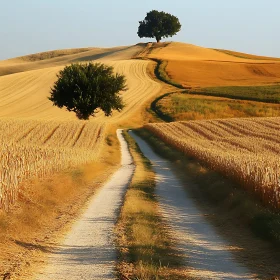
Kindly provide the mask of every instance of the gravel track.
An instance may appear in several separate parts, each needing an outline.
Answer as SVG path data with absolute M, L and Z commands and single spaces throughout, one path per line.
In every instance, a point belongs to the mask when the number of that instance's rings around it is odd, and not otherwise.
M 226 279 L 230 280 L 243 279 L 255 279 L 253 275 L 242 265 L 235 260 L 233 255 L 230 251 L 232 249 L 222 237 L 216 232 L 214 227 L 205 219 L 200 211 L 195 204 L 192 198 L 186 193 L 182 184 L 176 177 L 171 168 L 170 162 L 160 157 L 154 153 L 147 143 L 135 134 L 131 132 L 131 134 L 136 141 L 144 155 L 152 162 L 153 168 L 156 173 L 156 193 L 158 197 L 160 208 L 166 223 L 169 227 L 181 253 L 184 255 L 184 262 L 189 275 L 201 279 Z
M 64 241 L 49 257 L 47 266 L 42 269 L 35 277 L 36 280 L 66 280 L 115 279 L 115 264 L 117 257 L 114 242 L 114 230 L 115 226 L 127 187 L 133 175 L 135 167 L 126 142 L 123 137 L 121 129 L 116 131 L 121 145 L 122 157 L 121 166 L 108 181 L 92 199 L 79 219 L 74 224 L 71 230 L 67 235 Z

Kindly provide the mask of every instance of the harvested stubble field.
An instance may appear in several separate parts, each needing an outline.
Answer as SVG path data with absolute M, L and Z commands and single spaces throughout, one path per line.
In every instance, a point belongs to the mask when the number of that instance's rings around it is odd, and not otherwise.
M 249 191 L 256 194 L 262 202 L 274 209 L 280 209 L 280 190 L 279 179 L 280 165 L 279 161 L 280 145 L 279 139 L 280 135 L 280 118 L 253 118 L 249 119 L 242 119 L 212 120 L 181 122 L 153 124 L 147 124 L 145 127 L 163 140 L 185 153 L 198 159 L 217 171 L 232 178 L 240 183 Z
M 46 98 L 49 96 L 50 88 L 56 79 L 56 75 L 63 67 L 53 67 L 8 75 L 0 77 L 0 112 L 0 117 L 7 117 L 25 119 L 60 120 L 76 120 L 75 114 L 66 111 L 53 106 L 51 102 Z M 105 118 L 102 114 L 98 114 L 92 121 L 99 121 L 114 122 L 118 119 L 123 118 L 127 118 L 127 115 L 135 113 L 145 102 L 159 91 L 160 85 L 150 79 L 146 71 L 149 62 L 138 60 L 122 60 L 118 61 L 101 61 L 114 67 L 115 71 L 124 74 L 127 78 L 127 83 L 129 90 L 122 94 L 126 106 L 123 111 L 114 113 L 113 118 Z
M 148 77 L 147 70 L 149 61 L 131 60 L 132 57 L 143 49 L 142 45 L 130 46 L 105 49 L 97 48 L 68 50 L 47 52 L 8 60 L 0 62 L 0 144 L 1 148 L 0 161 L 0 209 L 3 207 L 7 208 L 17 197 L 19 183 L 24 179 L 36 176 L 40 177 L 67 168 L 98 160 L 99 152 L 104 141 L 107 124 L 113 124 L 132 119 L 141 110 L 141 106 L 159 92 L 161 86 Z M 107 118 L 100 112 L 88 122 L 77 121 L 74 113 L 52 106 L 52 102 L 47 99 L 51 88 L 56 79 L 56 75 L 64 66 L 74 62 L 87 62 L 90 61 L 100 62 L 114 67 L 115 71 L 125 75 L 127 79 L 128 90 L 122 93 L 123 98 L 126 106 L 122 112 L 114 112 L 113 117 Z
M 160 45 L 151 47 L 140 55 L 150 58 L 162 60 L 167 62 L 166 71 L 171 80 L 186 87 L 200 87 L 223 86 L 258 85 L 265 85 L 280 82 L 280 63 L 279 59 L 254 56 L 249 56 L 245 54 L 241 55 L 241 53 L 237 56 L 230 52 L 224 52 L 188 44 L 175 42 L 172 42 L 164 46 Z

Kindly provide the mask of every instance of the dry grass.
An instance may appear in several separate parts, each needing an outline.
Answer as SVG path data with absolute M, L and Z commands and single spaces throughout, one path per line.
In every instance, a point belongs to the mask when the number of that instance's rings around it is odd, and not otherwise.
M 120 257 L 120 262 L 118 267 L 118 271 L 121 279 L 137 279 L 141 280 L 158 279 L 185 279 L 178 269 L 180 266 L 180 256 L 174 251 L 170 236 L 167 231 L 162 222 L 159 211 L 156 198 L 154 193 L 155 183 L 154 173 L 151 168 L 148 160 L 139 154 L 135 143 L 132 139 L 127 137 L 136 165 L 136 171 L 130 186 L 125 197 L 125 201 L 121 213 L 117 228 Z
M 280 123 L 280 118 L 253 118 L 249 119 L 238 119 L 203 121 L 195 121 L 161 124 L 149 124 L 144 126 L 165 141 L 181 151 L 194 157 L 205 163 L 215 170 L 239 182 L 249 191 L 257 196 L 260 200 L 271 208 L 279 210 L 280 206 L 279 171 L 280 169 L 278 156 L 280 151 L 279 139 Z
M 225 118 L 264 117 L 275 117 L 280 116 L 280 104 L 271 104 L 259 102 L 237 100 L 215 97 L 185 94 L 175 93 L 166 96 L 156 102 L 155 106 L 156 106 L 155 110 L 161 114 L 164 119 L 175 121 L 194 120 Z

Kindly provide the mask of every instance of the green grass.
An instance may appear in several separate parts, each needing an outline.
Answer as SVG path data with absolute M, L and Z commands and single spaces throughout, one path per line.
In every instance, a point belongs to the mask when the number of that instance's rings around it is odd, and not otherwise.
M 210 87 L 186 91 L 185 93 L 191 94 L 211 96 L 224 97 L 235 99 L 246 100 L 265 102 L 272 103 L 280 103 L 280 85 L 269 85 L 267 86 L 237 86 L 215 87 Z
M 275 117 L 280 116 L 280 104 L 275 104 L 251 101 L 213 97 L 204 96 L 206 97 L 177 93 L 171 93 L 160 96 L 151 103 L 151 109 L 162 119 L 168 122 L 172 121 L 193 120 L 224 118 L 251 117 Z
M 180 176 L 184 176 L 195 184 L 196 188 L 188 188 L 189 191 L 192 191 L 203 198 L 208 203 L 217 208 L 219 212 L 226 213 L 228 219 L 241 223 L 248 228 L 256 235 L 280 248 L 280 213 L 273 212 L 263 206 L 252 196 L 246 192 L 234 182 L 225 177 L 220 174 L 209 169 L 205 166 L 200 164 L 197 160 L 181 153 L 174 148 L 169 146 L 145 129 L 140 129 L 137 132 L 141 137 L 148 141 L 154 150 L 163 157 L 172 161 L 175 168 Z

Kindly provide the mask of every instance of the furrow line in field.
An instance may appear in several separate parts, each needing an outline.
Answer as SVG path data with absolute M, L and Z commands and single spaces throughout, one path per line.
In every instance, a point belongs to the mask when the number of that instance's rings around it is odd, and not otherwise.
M 75 147 L 75 146 L 79 140 L 85 128 L 86 124 L 85 122 L 80 129 L 80 131 L 79 131 L 77 136 L 75 137 L 74 142 L 72 146 Z
M 202 140 L 200 136 L 195 139 L 190 139 L 188 135 L 182 136 L 182 130 L 177 134 L 176 130 L 178 130 L 174 123 L 163 124 L 149 124 L 144 126 L 168 143 L 182 151 L 204 162 L 212 168 L 242 183 L 245 188 L 256 193 L 266 204 L 273 208 L 280 208 L 279 169 L 279 153 L 280 147 L 279 143 L 275 143 L 273 139 L 269 139 L 259 138 L 259 130 L 257 125 L 251 128 L 251 133 L 248 133 L 248 129 L 244 129 L 244 125 L 250 125 L 246 119 L 240 119 L 240 127 L 237 126 L 237 120 L 228 120 L 222 121 L 223 125 L 228 127 L 232 130 L 238 131 L 241 135 L 238 137 L 223 137 L 220 133 L 220 137 L 217 135 L 215 139 L 210 138 Z M 214 121 L 194 121 L 192 126 L 197 126 L 204 125 L 208 122 L 213 124 Z
M 50 140 L 53 136 L 57 130 L 58 130 L 60 125 L 58 125 L 50 132 L 49 136 L 48 134 L 46 138 L 43 142 L 43 144 L 46 144 L 49 140 L 50 142 Z

